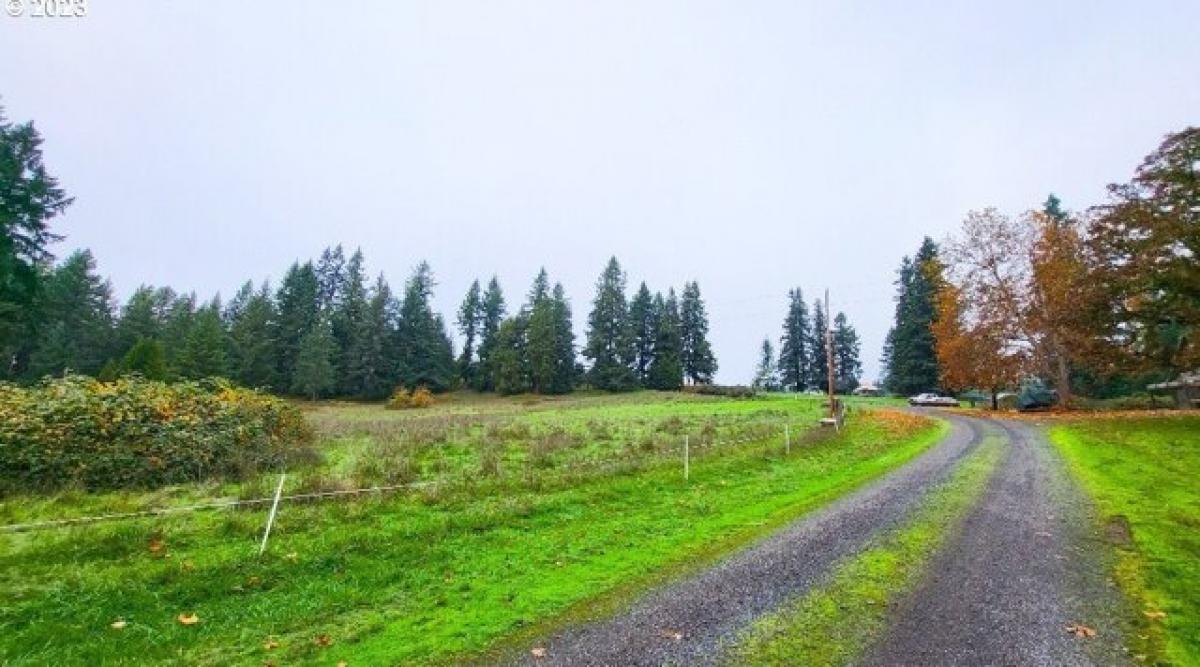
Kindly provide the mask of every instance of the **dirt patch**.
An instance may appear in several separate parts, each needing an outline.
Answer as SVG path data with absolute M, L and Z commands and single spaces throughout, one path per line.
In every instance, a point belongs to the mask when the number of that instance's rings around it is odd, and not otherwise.
M 1127 518 L 1122 515 L 1117 515 L 1109 518 L 1105 523 L 1103 531 L 1104 539 L 1109 543 L 1122 548 L 1133 548 L 1133 538 L 1131 528 Z

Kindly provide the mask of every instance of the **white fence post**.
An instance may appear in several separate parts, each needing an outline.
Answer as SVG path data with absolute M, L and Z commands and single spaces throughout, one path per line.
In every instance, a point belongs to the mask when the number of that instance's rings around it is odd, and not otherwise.
M 281 473 L 277 486 L 260 547 L 259 555 L 261 556 L 265 551 L 270 533 L 276 516 L 286 474 Z

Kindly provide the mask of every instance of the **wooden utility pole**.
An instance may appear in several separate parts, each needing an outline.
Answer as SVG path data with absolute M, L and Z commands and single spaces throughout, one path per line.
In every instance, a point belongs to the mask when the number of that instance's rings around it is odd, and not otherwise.
M 830 417 L 836 420 L 837 414 L 834 392 L 834 365 L 833 344 L 830 323 L 832 316 L 829 306 L 829 289 L 825 290 L 825 336 L 827 357 L 828 375 L 828 389 L 830 413 Z

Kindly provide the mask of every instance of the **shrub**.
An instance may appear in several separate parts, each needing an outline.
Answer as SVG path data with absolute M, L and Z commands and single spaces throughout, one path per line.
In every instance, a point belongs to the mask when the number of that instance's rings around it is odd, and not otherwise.
M 410 401 L 410 407 L 415 408 L 426 408 L 432 406 L 434 403 L 433 393 L 426 387 L 422 386 L 416 389 L 412 394 Z
M 410 407 L 412 398 L 408 390 L 402 387 L 397 387 L 392 394 L 385 406 L 388 409 L 406 409 Z
M 48 379 L 29 389 L 0 383 L 0 486 L 3 490 L 59 487 L 73 484 L 88 488 L 148 487 L 214 477 L 239 478 L 312 455 L 313 432 L 300 410 L 290 403 L 256 391 L 235 388 L 220 380 L 168 384 L 134 375 L 105 383 L 81 376 Z
M 432 392 L 426 387 L 422 386 L 411 392 L 402 387 L 397 387 L 388 401 L 384 406 L 388 409 L 414 409 L 427 408 L 433 405 L 435 401 Z

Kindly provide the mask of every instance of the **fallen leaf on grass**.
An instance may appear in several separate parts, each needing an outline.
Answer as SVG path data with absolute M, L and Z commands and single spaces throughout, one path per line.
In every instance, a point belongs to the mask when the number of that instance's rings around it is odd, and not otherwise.
M 269 651 L 279 647 L 280 643 L 274 639 L 269 639 L 263 643 L 264 649 Z
M 348 663 L 345 661 L 339 661 L 336 665 L 336 667 L 348 667 Z
M 1096 630 L 1088 626 L 1081 624 L 1075 624 L 1065 627 L 1068 633 L 1080 638 L 1091 638 L 1096 636 Z
M 110 624 L 111 629 L 119 630 L 124 629 L 129 624 L 123 619 L 118 619 Z
M 295 562 L 298 558 L 298 552 L 290 552 L 283 557 L 286 559 Z
M 1143 612 L 1146 617 L 1152 620 L 1160 620 L 1166 617 L 1167 615 L 1166 613 L 1160 610 L 1150 611 L 1148 610 Z
M 154 537 L 149 541 L 148 550 L 153 554 L 158 554 L 163 551 L 165 547 L 165 543 L 158 537 Z
M 181 613 L 177 618 L 178 622 L 183 625 L 188 626 L 197 624 L 200 620 L 196 614 L 187 614 Z
M 531 649 L 531 653 L 532 657 L 537 658 L 542 658 L 546 657 L 547 653 L 547 649 L 543 647 L 535 647 Z
M 323 634 L 317 636 L 313 639 L 313 643 L 319 647 L 328 647 L 332 645 L 333 641 L 329 634 Z
M 183 561 L 181 564 L 181 570 L 185 572 L 190 572 L 194 570 L 194 564 L 190 561 Z

